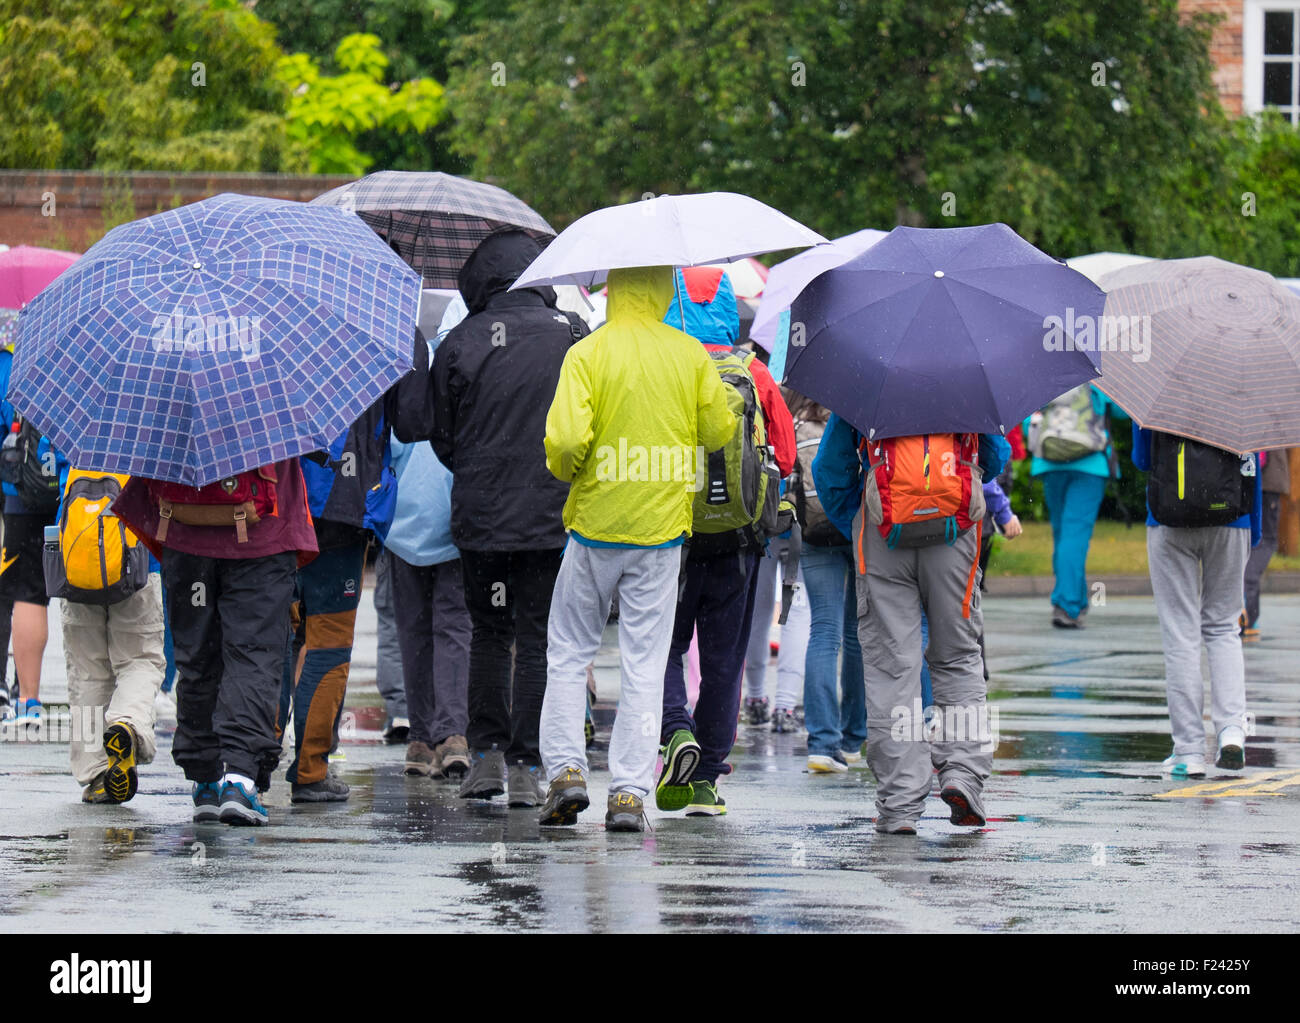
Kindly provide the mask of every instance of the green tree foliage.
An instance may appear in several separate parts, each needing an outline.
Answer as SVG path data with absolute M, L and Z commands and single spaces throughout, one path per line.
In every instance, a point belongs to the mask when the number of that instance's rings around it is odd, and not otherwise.
M 430 78 L 416 78 L 397 87 L 383 85 L 388 60 L 376 35 L 356 34 L 344 37 L 336 49 L 334 63 L 342 72 L 334 76 L 324 75 L 310 56 L 299 53 L 281 60 L 276 77 L 292 92 L 287 113 L 289 136 L 309 148 L 311 172 L 361 174 L 375 161 L 353 142 L 363 132 L 382 131 L 397 135 L 426 133 L 442 116 L 446 107 L 442 87 Z
M 584 211 L 650 193 L 728 188 L 758 196 L 828 235 L 901 223 L 946 227 L 1002 220 L 1055 256 L 1113 248 L 1169 257 L 1211 252 L 1290 276 L 1299 274 L 1295 223 L 1300 204 L 1295 132 L 1267 122 L 1231 124 L 1221 111 L 1211 81 L 1207 20 L 1182 16 L 1175 0 L 1020 0 L 998 3 L 945 0 L 805 0 L 778 10 L 755 1 L 607 4 L 591 0 L 511 4 L 508 17 L 483 21 L 454 43 L 448 89 L 456 120 L 450 139 L 476 175 L 501 181 L 561 225 Z M 1243 191 L 1258 195 L 1258 215 L 1242 216 Z
M 280 55 L 271 28 L 234 0 L 48 0 L 34 8 L 23 0 L 0 0 L 0 143 L 0 164 L 6 167 L 207 170 L 303 170 L 307 154 L 285 135 L 283 114 L 288 92 L 273 74 Z

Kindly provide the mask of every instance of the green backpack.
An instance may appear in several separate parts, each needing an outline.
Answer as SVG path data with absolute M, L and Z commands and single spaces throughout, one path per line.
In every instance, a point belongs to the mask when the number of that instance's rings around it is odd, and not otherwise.
M 1042 410 L 1041 419 L 1031 421 L 1028 445 L 1033 454 L 1048 461 L 1060 463 L 1072 462 L 1093 453 L 1106 450 L 1109 439 L 1105 417 L 1097 412 L 1093 400 L 1090 384 L 1084 383 L 1057 398 Z
M 734 346 L 726 352 L 708 351 L 723 382 L 740 395 L 744 408 L 737 430 L 723 448 L 707 455 L 702 479 L 698 478 L 693 507 L 693 531 L 705 534 L 737 533 L 737 540 L 766 536 L 777 524 L 780 479 L 773 455 L 766 441 L 765 423 L 755 383 L 748 367 L 755 354 Z

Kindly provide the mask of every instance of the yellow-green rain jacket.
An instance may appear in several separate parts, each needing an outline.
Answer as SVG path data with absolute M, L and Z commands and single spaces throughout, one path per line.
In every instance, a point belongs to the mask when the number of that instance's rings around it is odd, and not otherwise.
M 563 513 L 564 527 L 597 542 L 654 546 L 690 533 L 699 449 L 711 453 L 724 445 L 738 427 L 739 396 L 724 385 L 703 346 L 688 335 L 661 322 L 674 293 L 671 267 L 612 269 L 608 282 L 607 323 L 568 350 L 547 419 L 545 442 L 548 469 L 560 480 L 572 483 Z

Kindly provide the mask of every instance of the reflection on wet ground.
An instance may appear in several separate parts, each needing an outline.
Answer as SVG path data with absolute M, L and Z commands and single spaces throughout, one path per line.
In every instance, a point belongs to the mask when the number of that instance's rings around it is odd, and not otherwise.
M 1264 639 L 1246 650 L 1254 730 L 1244 774 L 1175 781 L 1159 775 L 1158 763 L 1169 751 L 1158 637 L 1149 600 L 1118 600 L 1093 612 L 1084 633 L 1051 631 L 1037 601 L 987 601 L 992 704 L 999 712 L 995 770 L 986 790 L 989 823 L 976 831 L 954 829 L 934 798 L 915 838 L 876 835 L 873 778 L 864 767 L 836 776 L 812 776 L 804 769 L 804 738 L 741 727 L 724 791 L 731 813 L 715 820 L 652 815 L 653 832 L 610 836 L 603 831 L 604 754 L 595 750 L 591 808 L 574 829 L 540 830 L 531 812 L 457 800 L 452 784 L 402 775 L 401 750 L 381 743 L 382 714 L 372 687 L 353 686 L 347 759 L 338 768 L 354 793 L 346 805 L 291 806 L 281 778 L 269 796 L 273 827 L 249 831 L 189 823 L 188 787 L 170 760 L 170 738 L 162 737 L 159 761 L 142 771 L 140 795 L 124 807 L 85 807 L 66 772 L 67 744 L 0 744 L 0 926 L 7 930 L 77 931 L 129 927 L 169 931 L 241 929 L 653 931 L 674 930 L 1294 930 L 1300 910 L 1300 682 L 1300 598 L 1270 598 Z M 617 686 L 616 651 L 607 646 L 597 664 L 602 700 L 612 700 Z

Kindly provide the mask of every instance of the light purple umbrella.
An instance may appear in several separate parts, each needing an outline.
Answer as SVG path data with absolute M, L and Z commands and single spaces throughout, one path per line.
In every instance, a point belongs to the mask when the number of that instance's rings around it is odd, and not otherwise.
M 825 271 L 841 265 L 866 250 L 886 236 L 887 232 L 871 229 L 864 229 L 811 248 L 774 266 L 770 273 L 749 335 L 751 339 L 768 351 L 772 350 L 781 314 L 788 310 L 799 293 L 816 277 Z

